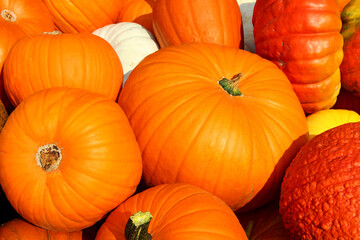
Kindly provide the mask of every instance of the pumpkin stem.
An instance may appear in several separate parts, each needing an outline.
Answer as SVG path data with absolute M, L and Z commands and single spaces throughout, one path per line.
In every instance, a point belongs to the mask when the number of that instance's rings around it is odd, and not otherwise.
M 152 216 L 149 211 L 144 213 L 140 211 L 136 213 L 130 217 L 126 225 L 125 230 L 125 238 L 128 240 L 151 240 L 152 238 L 151 234 L 148 233 L 148 229 Z
M 231 80 L 228 79 L 224 77 L 218 82 L 221 87 L 228 93 L 233 96 L 242 96 L 242 92 L 238 89 L 238 85 L 239 81 L 242 76 L 242 74 L 240 73 L 235 75 L 234 75 Z
M 62 156 L 60 148 L 57 145 L 53 144 L 45 144 L 47 145 L 40 146 L 36 154 L 36 158 L 38 165 L 42 167 L 46 172 L 50 172 L 56 170 L 61 162 Z
M 250 240 L 251 238 L 251 233 L 254 225 L 254 221 L 252 220 L 250 220 L 247 225 L 245 231 L 245 233 L 248 239 Z
M 62 32 L 58 30 L 53 30 L 55 31 L 47 32 L 43 32 L 43 34 L 56 35 L 62 34 Z
M 17 16 L 12 11 L 4 9 L 4 11 L 3 9 L 0 13 L 2 18 L 6 20 L 7 21 L 11 22 L 15 22 L 17 18 Z

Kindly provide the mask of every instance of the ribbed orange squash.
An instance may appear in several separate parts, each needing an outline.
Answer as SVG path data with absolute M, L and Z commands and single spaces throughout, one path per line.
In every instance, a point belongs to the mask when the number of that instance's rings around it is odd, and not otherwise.
M 0 226 L 0 240 L 82 240 L 82 231 L 68 232 L 51 231 L 37 227 L 21 219 L 14 219 Z
M 241 12 L 236 0 L 193 0 L 189 1 L 167 0 L 156 0 L 153 9 L 153 25 L 154 33 L 159 43 L 160 47 L 164 47 L 182 43 L 197 42 L 216 43 L 221 45 L 230 46 L 237 48 L 243 48 L 243 38 Z
M 28 221 L 40 227 L 50 230 L 73 231 L 83 229 L 92 225 L 99 220 L 107 213 L 135 192 L 141 176 L 142 168 L 140 151 L 133 132 L 123 111 L 117 103 L 100 95 L 80 89 L 60 87 L 45 89 L 33 94 L 21 103 L 10 115 L 0 135 L 0 182 L 5 194 L 14 209 Z
M 43 0 L 53 17 L 55 23 L 58 29 L 63 32 L 68 33 L 72 33 L 85 32 L 90 33 L 99 28 L 109 24 L 115 23 L 124 0 L 95 0 L 91 1 L 83 0 Z
M 247 240 L 245 233 L 236 216 L 225 203 L 211 194 L 197 187 L 191 185 L 178 183 L 180 184 L 166 184 L 157 186 L 146 190 L 133 196 L 117 207 L 108 217 L 97 233 L 96 240 L 109 240 L 150 239 L 143 236 L 150 234 L 153 240 Z M 146 223 L 142 226 L 144 235 L 141 237 L 124 238 L 128 231 L 124 231 L 130 217 L 140 211 L 144 213 L 149 212 L 152 217 L 147 229 L 145 226 Z
M 147 56 L 131 73 L 120 94 L 119 102 L 129 119 L 141 149 L 143 158 L 145 182 L 150 185 L 165 183 L 186 182 L 203 188 L 224 200 L 234 210 L 239 209 L 252 199 L 268 181 L 267 190 L 257 204 L 272 197 L 277 192 L 273 189 L 279 188 L 283 173 L 296 152 L 307 140 L 308 132 L 305 115 L 288 79 L 273 63 L 247 51 L 208 43 L 193 43 L 170 46 Z
M 65 86 L 79 88 L 102 94 L 112 100 L 116 100 L 122 84 L 123 78 L 123 72 L 120 60 L 116 52 L 110 44 L 102 38 L 93 34 L 87 33 L 67 33 L 51 34 L 39 34 L 26 37 L 21 39 L 15 44 L 9 53 L 4 65 L 4 83 L 6 92 L 13 105 L 17 106 L 20 102 L 33 93 L 45 88 Z M 21 68 L 18 66 L 21 62 Z
M 51 31 L 55 30 L 55 26 L 51 14 L 41 0 L 15 0 L 17 1 L 0 0 L 0 74 L 2 71 L 3 64 L 11 47 L 16 41 L 25 36 L 33 34 L 39 34 L 43 32 Z M 13 107 L 6 95 L 3 83 L 2 75 L 0 75 L 0 98 L 9 112 L 13 110 Z
M 343 58 L 343 38 L 340 32 L 342 24 L 340 16 L 339 6 L 336 0 L 257 0 L 254 7 L 253 18 L 256 53 L 263 57 L 272 61 L 287 75 L 305 111 L 309 113 L 332 107 L 335 103 L 340 90 L 340 72 L 339 67 Z

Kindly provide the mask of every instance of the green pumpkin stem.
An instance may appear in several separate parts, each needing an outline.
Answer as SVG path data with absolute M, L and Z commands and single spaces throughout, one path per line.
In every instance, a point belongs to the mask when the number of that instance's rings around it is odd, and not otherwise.
M 219 81 L 219 85 L 228 93 L 233 96 L 242 96 L 242 92 L 238 89 L 238 84 L 240 79 L 242 75 L 241 73 L 234 75 L 231 80 L 228 79 L 224 77 Z
M 152 218 L 152 216 L 149 211 L 144 213 L 140 211 L 136 213 L 130 217 L 126 225 L 125 230 L 125 238 L 128 240 L 151 240 L 152 238 L 151 234 L 148 233 L 148 229 L 150 222 Z

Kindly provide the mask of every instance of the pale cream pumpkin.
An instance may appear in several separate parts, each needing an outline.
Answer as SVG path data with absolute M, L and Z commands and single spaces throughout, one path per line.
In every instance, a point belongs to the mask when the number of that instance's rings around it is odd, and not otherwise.
M 246 50 L 255 53 L 256 49 L 254 41 L 253 28 L 252 19 L 253 15 L 253 11 L 256 0 L 237 0 L 241 13 L 243 26 L 244 38 L 244 50 Z

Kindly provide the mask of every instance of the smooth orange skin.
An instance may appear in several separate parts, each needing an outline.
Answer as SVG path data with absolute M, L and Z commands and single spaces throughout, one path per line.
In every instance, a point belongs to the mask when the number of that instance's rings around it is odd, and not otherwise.
M 221 45 L 230 46 L 243 49 L 242 24 L 240 8 L 235 0 L 209 0 L 205 1 L 199 0 L 186 1 L 172 0 L 156 0 L 153 9 L 153 25 L 154 33 L 159 43 L 160 47 L 164 47 L 177 44 L 193 42 L 197 42 L 216 43 Z
M 152 15 L 153 7 L 155 3 L 155 0 L 132 0 L 124 3 L 123 7 L 121 9 L 118 17 L 116 22 L 133 22 L 137 23 L 141 25 L 151 32 L 153 34 L 154 34 L 152 22 Z
M 16 43 L 9 53 L 3 68 L 5 90 L 12 104 L 16 106 L 27 97 L 33 93 L 46 88 L 63 86 L 79 88 L 102 94 L 110 99 L 115 100 L 117 99 L 123 80 L 123 72 L 121 63 L 117 54 L 110 44 L 105 40 L 93 34 L 85 33 L 76 33 L 72 34 L 67 33 L 55 35 L 47 34 L 39 34 L 23 38 Z M 21 62 L 21 68 L 18 66 Z
M 345 7 L 351 0 L 338 0 L 340 11 L 344 11 L 343 10 Z
M 247 240 L 245 233 L 236 216 L 228 206 L 222 201 L 211 194 L 197 187 L 191 185 L 178 183 L 180 184 L 166 184 L 157 186 L 146 190 L 133 196 L 117 207 L 107 218 L 97 233 L 96 240 L 125 240 L 124 232 L 126 223 L 131 216 L 139 211 L 145 212 L 149 210 L 153 217 L 151 220 L 148 231 L 152 236 L 153 240 L 218 240 Z
M 21 38 L 33 34 L 38 34 L 55 30 L 55 26 L 51 14 L 41 0 L 15 0 L 17 1 L 0 0 L 0 11 L 5 10 L 9 10 L 16 15 L 16 21 L 10 22 L 0 16 L 0 73 L 1 75 L 4 62 L 10 49 L 15 42 Z M 3 78 L 0 74 L 0 98 L 9 113 L 14 108 L 7 97 L 3 84 Z
M 271 62 L 244 50 L 207 43 L 194 43 L 170 46 L 162 49 L 146 57 L 131 73 L 120 94 L 118 102 L 124 110 L 132 126 L 142 152 L 144 168 L 143 175 L 145 182 L 151 186 L 165 183 L 186 182 L 203 188 L 224 200 L 235 211 L 251 200 L 268 181 L 270 188 L 279 184 L 290 161 L 297 151 L 307 140 L 308 131 L 304 112 L 286 76 Z M 230 96 L 217 82 L 224 77 L 230 79 L 239 72 L 242 74 L 238 86 L 243 96 Z M 272 198 L 275 191 L 265 191 L 265 198 Z M 275 174 L 269 179 L 276 167 Z
M 0 240 L 82 240 L 82 231 L 69 232 L 65 232 L 51 231 L 37 227 L 21 219 L 14 219 L 0 226 Z
M 54 21 L 56 25 L 59 30 L 65 33 L 77 33 L 84 32 L 91 33 L 98 28 L 102 27 L 109 24 L 115 23 L 124 0 L 105 0 L 97 1 L 75 0 L 70 1 L 66 0 L 43 0 L 44 4 L 46 5 L 53 17 Z
M 38 226 L 49 230 L 72 231 L 83 229 L 92 225 L 98 221 L 107 213 L 135 192 L 141 177 L 142 167 L 140 151 L 133 132 L 124 113 L 117 103 L 100 95 L 83 90 L 62 87 L 46 89 L 35 93 L 18 105 L 9 117 L 0 135 L 0 182 L 6 196 L 14 209 L 28 221 Z M 37 162 L 35 156 L 40 146 L 52 143 L 56 144 L 61 149 L 63 157 L 57 170 L 46 172 Z
M 360 169 L 360 144 L 360 122 L 354 123 L 347 123 L 326 131 L 316 136 L 303 146 L 287 170 L 282 185 L 281 197 L 279 205 L 284 225 L 290 232 L 291 239 L 359 239 L 360 225 L 360 210 L 358 206 L 360 199 L 359 181 Z
M 343 58 L 343 39 L 340 33 L 342 23 L 340 17 L 339 5 L 336 0 L 258 0 L 255 5 L 253 14 L 254 36 L 257 54 L 275 63 L 287 76 L 291 82 L 296 93 L 303 107 L 305 112 L 310 113 L 323 109 L 329 108 L 334 105 L 341 86 L 340 81 L 340 74 L 339 67 Z

